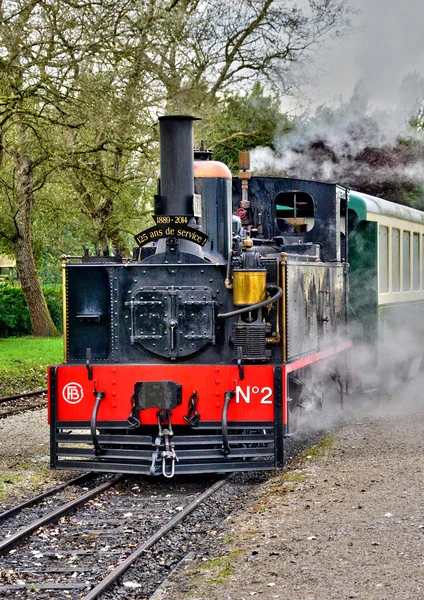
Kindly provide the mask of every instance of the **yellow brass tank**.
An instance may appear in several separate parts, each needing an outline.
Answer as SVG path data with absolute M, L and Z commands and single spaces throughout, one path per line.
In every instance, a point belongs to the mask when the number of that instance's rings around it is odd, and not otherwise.
M 264 269 L 233 269 L 233 304 L 236 306 L 243 306 L 252 305 L 264 301 L 266 298 L 266 279 L 267 271 Z

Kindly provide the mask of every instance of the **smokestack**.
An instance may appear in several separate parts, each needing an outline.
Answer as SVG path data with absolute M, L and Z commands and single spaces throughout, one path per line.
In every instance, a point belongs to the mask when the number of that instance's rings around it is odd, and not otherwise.
M 180 215 L 193 216 L 194 175 L 193 154 L 194 145 L 193 138 L 193 121 L 198 119 L 192 116 L 174 115 L 159 117 L 160 127 L 160 196 L 157 200 L 155 211 L 157 215 Z

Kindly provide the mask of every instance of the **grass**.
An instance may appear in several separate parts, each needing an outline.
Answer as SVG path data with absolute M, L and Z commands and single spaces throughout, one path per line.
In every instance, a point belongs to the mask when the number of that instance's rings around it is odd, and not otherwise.
M 302 463 L 313 458 L 321 456 L 325 454 L 334 444 L 338 440 L 337 436 L 330 434 L 328 434 L 317 444 L 311 447 L 303 453 L 298 462 Z
M 257 512 L 265 512 L 267 508 L 267 502 L 275 495 L 279 496 L 287 493 L 293 490 L 297 484 L 301 483 L 306 480 L 306 475 L 302 468 L 305 465 L 312 459 L 325 455 L 331 449 L 338 438 L 334 435 L 328 433 L 320 442 L 304 451 L 294 462 L 288 470 L 275 477 L 271 486 L 263 496 L 260 501 L 256 503 L 254 507 Z
M 57 338 L 19 337 L 15 338 L 0 339 L 0 396 L 27 391 L 38 388 L 46 387 L 46 374 L 47 366 L 63 362 L 63 338 Z
M 236 572 L 234 567 L 235 559 L 241 552 L 240 550 L 234 550 L 225 556 L 212 559 L 202 563 L 199 567 L 201 574 L 202 584 L 211 585 L 221 584 L 232 575 Z
M 41 487 L 50 471 L 45 467 L 30 465 L 25 463 L 21 463 L 15 467 L 11 473 L 6 475 L 3 473 L 0 474 L 0 501 L 4 501 L 8 499 L 9 495 L 14 493 L 18 494 L 21 493 L 25 486 L 37 489 Z

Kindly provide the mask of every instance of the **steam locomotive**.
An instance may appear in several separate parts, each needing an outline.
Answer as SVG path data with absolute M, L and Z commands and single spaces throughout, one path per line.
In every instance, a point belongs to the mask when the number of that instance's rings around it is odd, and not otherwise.
M 348 211 L 349 190 L 339 185 L 294 179 L 250 176 L 248 154 L 242 152 L 239 177 L 233 179 L 226 165 L 213 161 L 205 148 L 193 152 L 193 116 L 166 116 L 160 118 L 160 182 L 154 210 L 154 225 L 136 236 L 137 245 L 131 258 L 98 252 L 93 257 L 86 251 L 80 259 L 63 259 L 65 362 L 48 369 L 51 468 L 173 476 L 177 474 L 261 470 L 284 466 L 284 441 L 294 428 L 299 411 L 307 404 L 319 409 L 324 401 L 324 380 L 333 381 L 342 403 L 349 384 L 352 340 L 348 330 L 349 292 L 349 220 L 357 226 L 360 200 L 356 210 Z

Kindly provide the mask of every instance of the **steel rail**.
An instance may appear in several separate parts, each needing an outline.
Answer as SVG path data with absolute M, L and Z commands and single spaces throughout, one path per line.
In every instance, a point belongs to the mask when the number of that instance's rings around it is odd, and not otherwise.
M 57 509 L 24 527 L 8 537 L 0 541 L 0 556 L 5 554 L 15 547 L 22 543 L 36 530 L 43 526 L 56 522 L 63 516 L 70 513 L 76 508 L 114 485 L 124 477 L 120 474 L 119 476 L 103 484 L 67 503 L 57 508 Z
M 232 475 L 229 475 L 214 484 L 199 496 L 183 510 L 162 527 L 142 544 L 130 555 L 115 568 L 86 595 L 80 600 L 95 600 L 101 596 L 120 576 L 124 574 L 135 561 L 147 550 L 157 543 L 161 538 L 178 524 L 206 499 L 228 482 Z
M 46 498 L 57 493 L 68 486 L 76 484 L 81 483 L 89 477 L 93 475 L 93 473 L 85 473 L 46 491 L 38 495 L 24 501 L 18 505 L 0 513 L 0 523 L 13 516 L 20 512 L 23 509 L 37 504 Z
M 28 397 L 30 397 L 47 393 L 47 388 L 43 388 L 41 389 L 28 392 L 25 392 L 8 396 L 0 397 L 0 403 L 4 403 L 13 400 Z
M 6 411 L 0 413 L 0 418 L 1 420 L 36 409 L 42 409 L 45 405 L 45 401 L 42 399 L 38 400 L 34 400 L 30 403 L 24 404 L 19 405 L 21 406 L 9 406 Z M 6 407 L 0 404 L 0 411 Z

